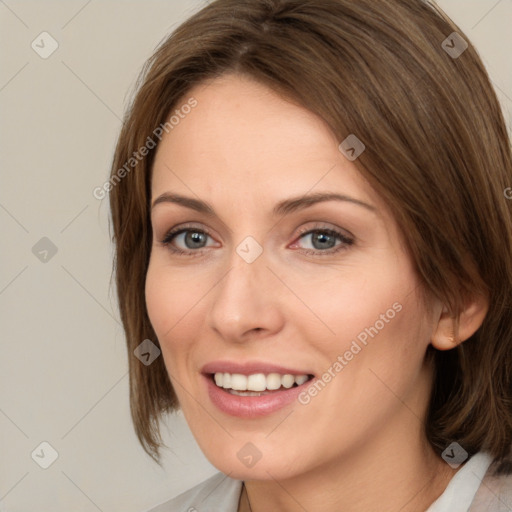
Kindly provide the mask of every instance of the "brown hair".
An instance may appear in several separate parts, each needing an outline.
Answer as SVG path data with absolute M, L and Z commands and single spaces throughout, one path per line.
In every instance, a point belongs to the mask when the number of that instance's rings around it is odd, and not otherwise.
M 503 191 L 512 185 L 512 155 L 503 115 L 487 74 L 477 52 L 458 27 L 437 6 L 423 0 L 216 0 L 191 17 L 163 42 L 144 67 L 132 105 L 127 112 L 114 157 L 110 190 L 117 290 L 129 354 L 131 410 L 136 432 L 146 451 L 157 460 L 161 444 L 159 421 L 161 414 L 179 407 L 161 356 L 147 367 L 133 356 L 133 351 L 146 337 L 158 343 L 146 311 L 144 288 L 152 240 L 149 210 L 152 151 L 119 179 L 119 170 L 147 140 L 197 84 L 229 72 L 246 74 L 312 111 L 326 121 L 340 142 L 353 133 L 367 146 L 355 165 L 389 206 L 403 233 L 426 292 L 443 300 L 455 316 L 466 298 L 482 293 L 489 298 L 489 311 L 480 329 L 456 349 L 444 352 L 428 349 L 435 362 L 435 379 L 426 425 L 426 436 L 438 454 L 455 440 L 470 454 L 485 450 L 502 462 L 512 446 L 512 202 L 507 200 Z M 470 45 L 460 56 L 450 55 L 441 44 L 455 31 Z

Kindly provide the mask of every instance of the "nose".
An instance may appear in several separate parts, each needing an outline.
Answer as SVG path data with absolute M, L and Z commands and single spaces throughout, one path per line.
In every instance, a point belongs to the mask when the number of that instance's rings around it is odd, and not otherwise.
M 235 251 L 230 261 L 230 268 L 217 285 L 212 294 L 208 322 L 211 328 L 226 341 L 241 343 L 255 337 L 265 337 L 278 333 L 284 326 L 284 312 L 281 301 L 283 294 L 282 285 L 271 270 L 267 266 L 266 258 L 262 254 L 255 262 L 247 263 Z

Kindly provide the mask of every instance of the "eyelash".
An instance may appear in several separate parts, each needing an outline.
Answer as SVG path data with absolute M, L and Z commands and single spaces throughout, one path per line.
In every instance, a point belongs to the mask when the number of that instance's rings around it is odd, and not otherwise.
M 321 257 L 325 255 L 332 255 L 346 249 L 355 243 L 353 239 L 341 232 L 331 228 L 319 227 L 316 226 L 312 228 L 304 228 L 300 230 L 297 241 L 309 234 L 320 233 L 334 237 L 342 242 L 333 248 L 325 250 L 320 250 L 302 249 L 302 252 L 309 255 Z M 175 237 L 183 233 L 190 232 L 203 234 L 213 238 L 207 229 L 200 228 L 196 228 L 192 226 L 184 226 L 172 229 L 165 235 L 161 243 L 175 254 L 182 256 L 192 257 L 201 255 L 204 248 L 195 250 L 185 251 L 176 247 L 171 244 Z

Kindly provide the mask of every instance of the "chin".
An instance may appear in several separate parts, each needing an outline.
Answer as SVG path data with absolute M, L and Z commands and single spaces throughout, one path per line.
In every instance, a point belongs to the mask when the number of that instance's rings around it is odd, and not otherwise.
M 241 480 L 284 480 L 292 477 L 301 472 L 301 468 L 297 463 L 297 456 L 298 450 L 294 450 L 294 455 L 287 456 L 282 449 L 277 451 L 268 447 L 261 446 L 264 443 L 260 443 L 261 450 L 255 444 L 250 441 L 238 442 L 234 441 L 231 446 L 216 447 L 212 450 L 203 450 L 203 452 L 211 464 L 223 473 L 234 479 Z M 226 456 L 230 451 L 232 455 Z

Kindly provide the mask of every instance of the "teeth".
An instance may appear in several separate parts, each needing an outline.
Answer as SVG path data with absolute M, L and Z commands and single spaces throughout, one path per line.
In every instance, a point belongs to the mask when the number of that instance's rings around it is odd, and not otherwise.
M 294 385 L 295 381 L 294 376 L 289 374 L 286 374 L 281 378 L 283 387 L 287 388 L 287 389 L 292 387 Z
M 266 385 L 267 389 L 272 390 L 276 390 L 280 388 L 282 384 L 281 381 L 281 375 L 276 373 L 270 373 L 266 378 Z
M 246 389 L 251 390 L 256 392 L 260 391 L 264 391 L 266 388 L 266 378 L 264 374 L 253 374 L 248 376 Z
M 296 385 L 301 385 L 308 380 L 308 376 L 306 375 L 300 375 L 295 377 L 295 382 L 298 384 Z
M 243 391 L 247 390 L 248 379 L 247 376 L 240 374 L 232 374 L 231 377 L 231 383 L 230 388 L 234 390 Z
M 308 375 L 304 374 L 298 375 L 271 373 L 267 375 L 262 373 L 252 374 L 248 376 L 240 374 L 220 373 L 214 373 L 214 380 L 217 386 L 225 389 L 235 391 L 231 394 L 239 394 L 238 391 L 249 391 L 254 393 L 244 393 L 243 396 L 259 396 L 259 393 L 268 390 L 276 390 L 282 387 L 288 389 L 294 386 L 294 384 L 301 385 L 308 380 Z
M 251 391 L 247 391 L 241 392 L 230 389 L 229 392 L 231 394 L 239 396 L 261 396 L 267 393 L 255 392 Z

